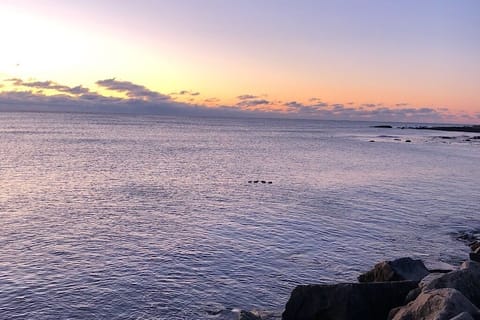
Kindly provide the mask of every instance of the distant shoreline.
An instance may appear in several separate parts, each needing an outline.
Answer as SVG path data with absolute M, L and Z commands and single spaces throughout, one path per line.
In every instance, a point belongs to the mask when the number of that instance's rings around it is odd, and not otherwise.
M 446 131 L 455 132 L 469 132 L 480 133 L 480 125 L 470 125 L 466 126 L 429 126 L 407 127 L 398 127 L 401 129 L 407 129 L 428 130 Z M 371 126 L 374 128 L 395 128 L 391 125 L 374 125 L 376 126 Z
M 444 126 L 426 127 L 422 126 L 422 127 L 409 128 L 409 129 L 430 130 L 457 132 L 469 132 L 480 133 L 480 125 L 474 125 L 470 126 Z

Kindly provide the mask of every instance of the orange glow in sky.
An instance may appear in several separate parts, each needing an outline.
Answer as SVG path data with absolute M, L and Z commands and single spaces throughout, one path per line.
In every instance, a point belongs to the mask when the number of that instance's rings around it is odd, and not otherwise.
M 122 96 L 117 92 L 109 92 L 95 84 L 98 80 L 114 78 L 144 86 L 150 90 L 171 96 L 174 101 L 210 106 L 239 104 L 238 96 L 250 94 L 270 102 L 255 108 L 288 111 L 287 102 L 307 104 L 314 98 L 329 104 L 349 104 L 359 109 L 362 105 L 374 105 L 394 108 L 405 105 L 415 108 L 447 109 L 452 117 L 463 117 L 465 122 L 475 122 L 480 111 L 480 96 L 477 91 L 480 80 L 480 43 L 480 22 L 474 13 L 480 11 L 480 3 L 473 1 L 451 4 L 434 1 L 390 3 L 371 1 L 361 6 L 355 3 L 327 4 L 314 1 L 245 1 L 233 4 L 216 0 L 198 1 L 137 1 L 133 4 L 105 0 L 84 2 L 43 0 L 37 2 L 8 0 L 0 5 L 0 29 L 2 33 L 2 46 L 0 64 L 0 80 L 16 78 L 26 81 L 49 81 L 73 87 L 80 85 L 105 95 Z M 26 88 L 12 88 L 12 83 L 4 82 L 0 88 L 2 92 Z M 183 91 L 200 93 L 195 95 L 175 95 Z M 56 94 L 50 90 L 43 90 L 43 94 Z

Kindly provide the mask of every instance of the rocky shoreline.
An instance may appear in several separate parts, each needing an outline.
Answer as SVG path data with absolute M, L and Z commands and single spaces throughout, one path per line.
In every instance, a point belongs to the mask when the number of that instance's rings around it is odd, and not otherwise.
M 470 125 L 466 126 L 416 126 L 412 127 L 408 126 L 397 127 L 397 128 L 402 129 L 407 129 L 428 130 L 446 131 L 453 132 L 461 132 L 480 133 L 480 125 Z M 385 128 L 389 129 L 394 128 L 392 125 L 375 125 L 370 127 L 375 128 Z
M 458 267 L 453 267 L 445 269 L 428 269 L 421 260 L 416 260 L 407 257 L 378 263 L 371 270 L 359 275 L 357 283 L 349 283 L 310 285 L 299 285 L 293 290 L 282 314 L 264 312 L 232 310 L 225 312 L 217 319 L 251 320 L 382 320 L 480 320 L 480 240 L 471 238 L 468 244 L 471 249 L 470 260 L 464 262 Z

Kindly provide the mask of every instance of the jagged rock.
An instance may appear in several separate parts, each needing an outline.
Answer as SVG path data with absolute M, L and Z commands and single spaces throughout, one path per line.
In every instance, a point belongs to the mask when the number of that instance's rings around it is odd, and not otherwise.
M 480 262 L 480 253 L 474 252 L 470 252 L 469 255 L 470 260 L 477 262 Z
M 469 244 L 469 245 L 472 251 L 474 252 L 478 249 L 480 249 L 480 241 L 475 241 Z
M 460 269 L 443 275 L 429 282 L 429 283 L 422 287 L 422 291 L 425 292 L 436 289 L 445 288 L 453 288 L 459 291 L 474 304 L 478 307 L 480 306 L 480 265 L 478 262 L 470 261 L 466 261 L 461 265 Z
M 411 290 L 417 287 L 417 282 L 413 281 L 400 281 L 396 282 L 356 283 L 329 285 L 304 285 L 298 286 L 292 291 L 291 296 L 286 305 L 285 311 L 282 315 L 282 320 L 315 320 L 319 319 L 326 320 L 384 320 L 392 308 L 402 305 L 407 294 Z
M 419 283 L 419 288 L 422 290 L 432 282 L 432 281 L 444 276 L 445 273 L 430 273 L 422 279 Z
M 408 280 L 415 281 L 419 281 L 430 273 L 421 260 L 414 260 L 410 258 L 401 258 L 391 261 L 386 261 L 376 264 L 373 269 L 357 277 L 359 282 L 373 282 L 396 281 Z
M 458 268 L 448 263 L 443 262 L 439 261 L 430 261 L 427 263 L 426 261 L 425 265 L 430 273 L 447 273 L 455 270 L 458 269 Z
M 391 311 L 388 317 L 389 320 L 448 320 L 464 312 L 474 315 L 480 314 L 480 310 L 476 307 L 459 291 L 451 288 L 444 288 L 421 293 L 416 299 L 405 306 L 396 308 Z
M 466 312 L 462 312 L 462 313 L 450 319 L 451 320 L 474 320 L 474 318 L 470 314 Z
M 421 293 L 422 292 L 420 288 L 417 287 L 409 292 L 406 297 L 405 300 L 404 304 L 408 304 L 410 302 L 415 300 Z
M 239 320 L 263 320 L 260 317 L 255 314 L 251 312 L 245 311 L 241 311 L 240 314 Z

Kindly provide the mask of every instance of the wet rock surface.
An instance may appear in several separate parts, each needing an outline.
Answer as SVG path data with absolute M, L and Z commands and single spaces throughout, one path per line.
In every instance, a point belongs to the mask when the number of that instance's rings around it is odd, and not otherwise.
M 480 314 L 479 309 L 475 306 L 460 292 L 451 288 L 446 288 L 428 291 L 420 294 L 416 299 L 405 306 L 396 308 L 391 311 L 388 317 L 389 320 L 418 320 L 422 319 L 449 320 L 463 313 L 471 316 L 474 315 L 476 316 Z
M 410 258 L 401 258 L 391 261 L 386 261 L 376 264 L 373 269 L 357 277 L 359 282 L 372 282 L 395 281 L 409 280 L 414 281 L 419 281 L 430 273 L 421 260 L 414 260 Z
M 408 292 L 417 287 L 417 283 L 413 281 L 400 281 L 398 282 L 354 283 L 330 285 L 315 285 L 297 286 L 293 291 L 282 316 L 283 320 L 300 320 L 315 319 L 336 320 L 340 319 L 375 320 L 385 319 L 392 308 L 402 305 Z

